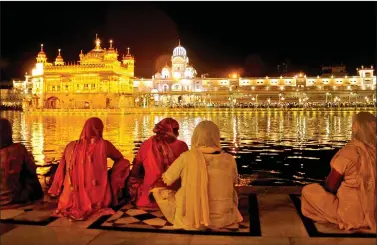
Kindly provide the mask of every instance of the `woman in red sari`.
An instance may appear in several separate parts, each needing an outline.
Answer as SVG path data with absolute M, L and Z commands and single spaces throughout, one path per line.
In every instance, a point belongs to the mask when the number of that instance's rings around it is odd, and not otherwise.
M 43 197 L 43 191 L 36 173 L 36 167 L 32 155 L 28 153 L 24 145 L 17 143 L 13 143 L 12 136 L 12 128 L 10 123 L 6 118 L 1 118 L 0 121 L 0 205 L 2 209 L 15 207 L 35 201 Z
M 100 119 L 95 117 L 87 120 L 81 133 L 79 140 L 69 143 L 65 149 L 51 187 L 48 194 L 55 196 L 59 196 L 58 207 L 55 215 L 69 217 L 75 220 L 84 220 L 94 213 L 99 212 L 104 215 L 115 213 L 110 207 L 118 205 L 119 199 L 122 195 L 129 172 L 129 161 L 123 158 L 123 155 L 108 141 L 103 139 L 102 135 L 104 126 Z M 107 169 L 107 158 L 111 158 L 114 163 L 109 175 Z
M 149 198 L 150 193 L 149 192 L 153 184 L 160 179 L 162 173 L 164 173 L 168 168 L 180 155 L 182 153 L 188 150 L 188 147 L 186 143 L 177 139 L 179 132 L 179 125 L 177 121 L 171 118 L 166 118 L 156 124 L 153 130 L 155 134 L 143 143 L 140 147 L 138 153 L 133 162 L 133 166 L 128 183 L 128 188 L 132 203 L 133 201 L 139 207 L 157 208 L 158 206 L 155 202 Z M 178 181 L 168 188 L 176 190 L 180 188 L 180 181 Z

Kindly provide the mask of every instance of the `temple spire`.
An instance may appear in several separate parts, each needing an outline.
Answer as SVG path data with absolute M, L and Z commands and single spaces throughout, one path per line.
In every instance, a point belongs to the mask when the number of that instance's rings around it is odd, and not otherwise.
M 130 48 L 128 46 L 127 51 L 127 55 L 130 55 Z
M 113 46 L 113 40 L 108 41 L 110 42 L 110 49 L 114 48 L 113 47 L 112 44 Z
M 101 49 L 100 45 L 100 41 L 98 37 L 98 34 L 96 34 L 96 39 L 95 44 L 96 42 L 96 47 L 94 48 L 98 49 Z
M 65 64 L 62 56 L 61 55 L 61 49 L 58 49 L 58 56 L 56 58 L 55 63 L 54 61 L 55 65 L 63 65 Z
M 46 55 L 43 49 L 43 44 L 41 44 L 41 49 L 37 56 L 37 62 L 40 63 L 44 63 L 48 60 L 47 59 Z
M 178 39 L 178 43 L 179 41 L 178 46 L 181 46 L 180 39 Z

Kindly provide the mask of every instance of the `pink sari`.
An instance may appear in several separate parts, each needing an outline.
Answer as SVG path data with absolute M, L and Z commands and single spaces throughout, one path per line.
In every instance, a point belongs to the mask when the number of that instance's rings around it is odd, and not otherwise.
M 139 207 L 144 207 L 157 208 L 157 203 L 149 198 L 151 188 L 158 180 L 160 186 L 165 184 L 161 181 L 161 176 L 180 155 L 182 153 L 188 150 L 188 146 L 185 142 L 175 139 L 178 135 L 179 125 L 177 121 L 171 118 L 166 118 L 158 123 L 153 130 L 156 134 L 150 138 L 141 145 L 137 155 L 134 160 L 130 178 L 128 182 L 128 190 L 132 201 Z M 180 188 L 180 182 L 179 180 L 169 187 L 170 188 L 176 190 Z
M 76 220 L 84 220 L 94 213 L 99 212 L 104 215 L 115 213 L 110 207 L 118 204 L 118 200 L 125 185 L 126 179 L 129 174 L 129 163 L 115 147 L 109 142 L 102 138 L 103 124 L 101 120 L 97 118 L 90 118 L 85 124 L 79 140 L 71 143 L 66 147 L 49 192 L 52 195 L 58 196 L 63 188 L 58 203 L 56 215 L 70 217 Z M 108 178 L 107 162 L 108 157 L 114 160 L 114 165 Z

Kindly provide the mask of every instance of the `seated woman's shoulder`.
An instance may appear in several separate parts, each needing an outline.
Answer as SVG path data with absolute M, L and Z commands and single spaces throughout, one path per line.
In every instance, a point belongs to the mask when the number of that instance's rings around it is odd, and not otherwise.
M 179 140 L 176 141 L 176 142 L 183 147 L 187 148 L 188 150 L 188 146 L 185 141 Z
M 26 150 L 26 147 L 21 143 L 14 143 L 9 146 L 16 148 L 18 147 L 19 148 L 25 148 Z
M 68 150 L 73 149 L 76 144 L 78 141 L 76 140 L 74 141 L 72 141 L 66 145 L 66 150 Z
M 186 152 L 182 152 L 179 157 L 181 158 L 182 157 L 187 157 L 189 155 L 190 151 L 184 151 Z
M 152 137 L 149 138 L 145 140 L 140 144 L 139 149 L 142 148 L 147 147 L 151 147 L 152 145 Z
M 339 151 L 344 152 L 357 152 L 357 146 L 351 141 L 347 143 L 344 147 L 339 150 Z
M 21 143 L 14 143 L 10 145 L 9 148 L 12 149 L 19 151 L 27 151 L 26 146 Z
M 1 152 L 5 154 L 15 155 L 24 156 L 26 153 L 27 155 L 27 150 L 25 146 L 21 143 L 14 143 L 2 149 Z
M 232 155 L 228 153 L 223 151 L 220 155 L 223 160 L 224 158 L 224 161 L 231 161 L 235 160 L 233 156 L 234 155 Z
M 344 147 L 339 150 L 338 154 L 343 157 L 355 162 L 357 160 L 359 153 L 357 147 L 352 142 L 348 142 Z

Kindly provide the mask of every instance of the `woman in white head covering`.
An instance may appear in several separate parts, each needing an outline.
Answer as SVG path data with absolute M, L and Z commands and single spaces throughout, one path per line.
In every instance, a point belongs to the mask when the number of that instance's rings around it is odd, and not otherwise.
M 202 121 L 195 129 L 192 138 L 190 150 L 182 154 L 168 169 L 162 176 L 162 181 L 168 186 L 175 182 L 177 179 L 181 178 L 182 187 L 176 192 L 162 187 L 155 187 L 152 191 L 154 197 L 162 212 L 169 222 L 173 224 L 175 228 L 194 229 L 198 229 L 206 227 L 211 228 L 222 228 L 242 221 L 242 217 L 238 209 L 238 197 L 234 187 L 237 182 L 237 178 L 238 174 L 235 160 L 230 154 L 222 152 L 220 142 L 220 133 L 216 124 L 210 121 Z
M 318 184 L 311 184 L 304 187 L 302 191 L 302 205 L 301 207 L 303 215 L 316 221 L 338 224 L 339 228 L 347 230 L 363 228 L 369 229 L 373 232 L 376 232 L 376 147 L 376 117 L 370 113 L 366 112 L 359 112 L 354 118 L 352 128 L 352 137 L 351 141 L 338 151 L 331 161 L 331 171 L 329 175 L 326 179 L 323 187 Z

